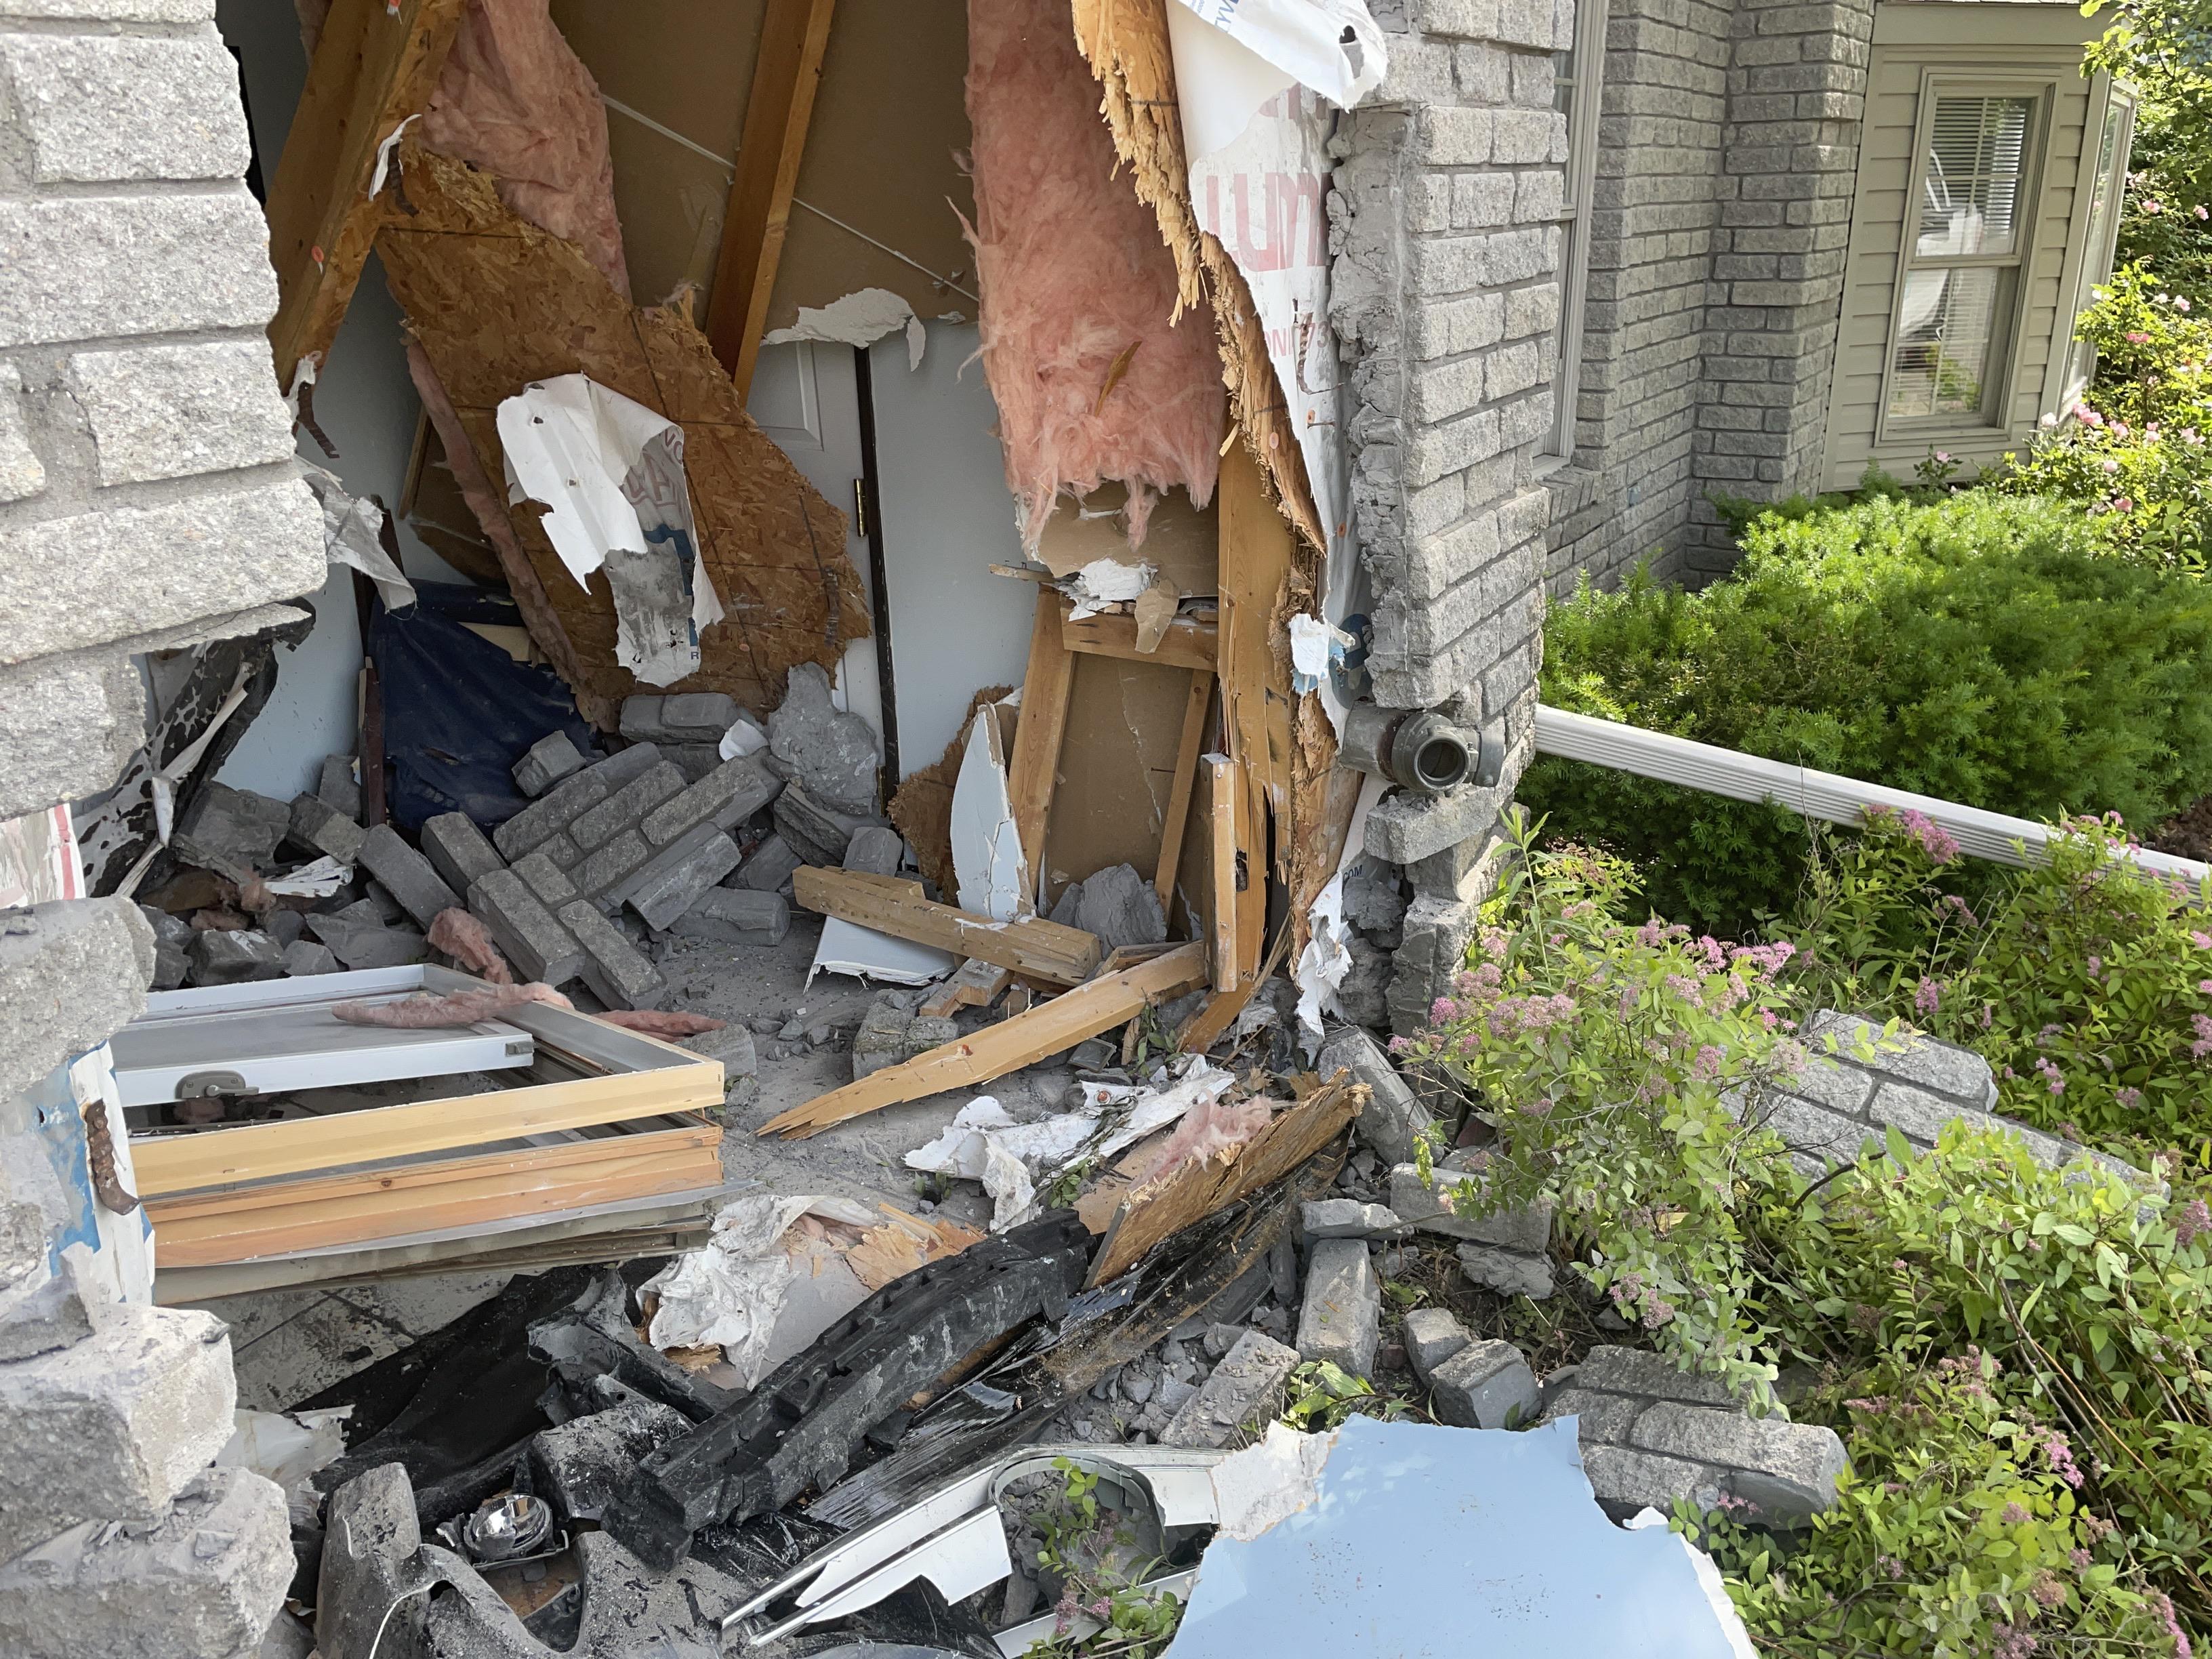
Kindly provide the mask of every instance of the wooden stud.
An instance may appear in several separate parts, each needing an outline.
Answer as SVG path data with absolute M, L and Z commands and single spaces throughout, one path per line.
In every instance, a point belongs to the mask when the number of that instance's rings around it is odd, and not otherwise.
M 987 1007 L 1014 981 L 1011 970 L 975 959 L 966 963 L 917 1008 L 917 1013 L 928 1018 L 946 1018 L 965 1007 Z
M 1170 799 L 1164 817 L 1161 850 L 1154 884 L 1164 915 L 1170 914 L 1186 829 L 1204 747 L 1214 680 L 1211 672 L 1194 671 L 1193 676 Z
M 1207 777 L 1207 813 L 1211 829 L 1212 880 L 1206 916 L 1212 984 L 1217 993 L 1227 993 L 1238 984 L 1237 918 L 1241 906 L 1237 886 L 1237 799 L 1241 794 L 1237 769 L 1226 757 L 1209 755 L 1203 758 Z
M 405 119 L 423 109 L 439 78 L 465 9 L 465 0 L 336 0 L 326 18 L 266 199 L 270 258 L 277 275 L 279 305 L 269 328 L 278 386 L 289 392 L 301 359 L 327 353 L 350 301 L 384 210 L 368 194 L 380 146 Z
M 1018 1017 L 1003 1021 L 791 1109 L 762 1126 L 757 1133 L 801 1139 L 859 1115 L 937 1093 L 985 1083 L 1060 1052 L 1128 1019 L 1151 1001 L 1176 995 L 1204 980 L 1206 969 L 1204 946 L 1193 942 L 1118 972 L 1106 973 Z
M 835 0 L 768 0 L 718 257 L 706 329 L 717 358 L 730 370 L 742 400 L 756 368 L 832 21 Z
M 1154 652 L 1144 652 L 1136 646 L 1137 623 L 1133 616 L 1108 612 L 1063 623 L 1061 641 L 1070 652 L 1200 671 L 1211 674 L 1216 667 L 1218 633 L 1215 623 L 1182 617 L 1170 623 Z
M 1024 862 L 1032 884 L 1042 883 L 1043 839 L 1056 780 L 1059 756 L 1067 717 L 1073 679 L 1073 659 L 1064 645 L 1062 626 L 1065 602 L 1056 590 L 1040 590 L 1012 755 L 1008 764 L 1010 799 L 1019 836 Z
M 1275 617 L 1283 587 L 1295 565 L 1291 528 L 1267 495 L 1257 465 L 1240 441 L 1222 457 L 1218 489 L 1219 562 L 1219 667 L 1228 753 L 1255 778 L 1276 821 L 1287 823 L 1291 802 L 1291 706 L 1286 664 L 1274 652 Z
M 923 898 L 921 884 L 866 872 L 804 866 L 793 872 L 794 896 L 805 908 L 1060 986 L 1077 986 L 1099 966 L 1103 948 L 1096 935 L 1035 916 L 1003 924 Z

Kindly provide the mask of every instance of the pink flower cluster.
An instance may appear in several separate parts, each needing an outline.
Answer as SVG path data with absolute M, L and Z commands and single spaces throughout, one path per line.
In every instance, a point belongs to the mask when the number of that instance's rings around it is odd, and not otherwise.
M 2069 1443 L 2063 1434 L 2053 1431 L 2046 1438 L 2041 1449 L 2051 1470 L 2070 1487 L 2078 1490 L 2083 1486 L 2085 1478 L 2075 1462 Z
M 2185 1248 L 2194 1243 L 2196 1239 L 2212 1231 L 2212 1208 L 2203 1198 L 2197 1198 L 2183 1207 L 2173 1219 L 2177 1243 Z

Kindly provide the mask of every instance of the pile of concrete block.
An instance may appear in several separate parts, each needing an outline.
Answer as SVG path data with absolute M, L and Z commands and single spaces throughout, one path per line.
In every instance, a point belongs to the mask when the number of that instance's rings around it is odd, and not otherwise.
M 209 1467 L 233 1434 L 235 1386 L 227 1327 L 207 1312 L 106 1303 L 57 1252 L 56 1230 L 37 1206 L 0 1202 L 0 1651 L 15 1659 L 76 1659 L 87 1654 L 156 1653 L 176 1659 L 244 1659 L 258 1651 L 295 1570 L 285 1498 L 276 1485 L 245 1468 Z
M 1390 1170 L 1390 1207 L 1402 1221 L 1417 1229 L 1462 1240 L 1456 1251 L 1462 1272 L 1469 1280 L 1503 1295 L 1523 1295 L 1540 1301 L 1553 1295 L 1556 1285 L 1548 1249 L 1553 1215 L 1548 1202 L 1512 1208 L 1489 1214 L 1471 1213 L 1480 1206 L 1461 1202 L 1461 1190 L 1471 1183 L 1480 1188 L 1480 1176 L 1466 1167 L 1474 1155 L 1457 1152 L 1437 1165 L 1426 1181 L 1414 1164 L 1398 1164 Z
M 1600 1345 L 1577 1367 L 1564 1368 L 1546 1380 L 1540 1421 L 1575 1417 L 1584 1468 L 1600 1502 L 1619 1519 L 1650 1506 L 1666 1513 L 1677 1498 L 1688 1498 L 1707 1510 L 1721 1507 L 1723 1498 L 1753 1506 L 1747 1517 L 1773 1529 L 1800 1527 L 1836 1503 L 1837 1480 L 1846 1463 L 1844 1446 L 1833 1430 L 1772 1417 L 1753 1419 L 1719 1379 L 1684 1372 L 1665 1356 L 1641 1350 Z

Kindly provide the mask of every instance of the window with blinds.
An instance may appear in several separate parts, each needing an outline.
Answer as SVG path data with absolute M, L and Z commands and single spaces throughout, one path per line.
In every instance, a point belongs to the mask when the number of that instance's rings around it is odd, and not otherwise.
M 2027 236 L 2024 224 L 2033 204 L 2029 177 L 2039 100 L 2030 94 L 1936 95 L 1914 188 L 1914 218 L 1908 230 L 1885 402 L 1888 422 L 1984 422 L 1996 419 Z

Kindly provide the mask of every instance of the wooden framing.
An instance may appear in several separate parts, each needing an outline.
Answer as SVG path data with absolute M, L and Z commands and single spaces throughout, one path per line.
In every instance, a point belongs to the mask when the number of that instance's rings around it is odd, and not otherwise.
M 1033 883 L 1041 880 L 1043 841 L 1057 777 L 1058 761 L 1067 717 L 1074 661 L 1063 640 L 1061 597 L 1051 588 L 1040 588 L 1012 755 L 1009 762 L 1009 792 L 1025 867 Z
M 1206 736 L 1206 716 L 1210 711 L 1215 678 L 1208 672 L 1195 672 L 1193 678 L 1177 753 L 1176 769 L 1163 823 L 1162 845 L 1154 885 L 1164 915 L 1171 915 L 1176 881 Z
M 1150 1002 L 1175 996 L 1203 981 L 1206 971 L 1204 945 L 1195 943 L 1177 946 L 1137 965 L 1106 974 L 1038 1006 L 787 1110 L 763 1126 L 757 1133 L 802 1139 L 859 1115 L 937 1093 L 985 1083 L 1062 1051 L 1131 1018 Z
M 326 353 L 345 314 L 383 213 L 369 193 L 380 148 L 407 118 L 423 109 L 443 67 L 465 6 L 463 0 L 335 0 L 329 11 L 268 194 L 269 252 L 278 281 L 279 305 L 269 329 L 278 386 L 289 392 L 301 359 Z
M 1237 881 L 1239 777 L 1234 764 L 1224 756 L 1207 755 L 1203 761 L 1207 783 L 1207 817 L 1210 828 L 1212 879 L 1205 917 L 1212 986 L 1217 994 L 1230 991 L 1239 983 L 1238 934 L 1239 897 Z
M 835 0 L 768 0 L 708 307 L 707 330 L 716 356 L 731 372 L 741 400 L 746 395 L 756 367 L 834 14 Z
M 793 873 L 797 902 L 811 910 L 1019 973 L 1027 977 L 1067 988 L 1080 984 L 1097 969 L 1103 953 L 1099 939 L 1090 933 L 1034 916 L 1003 924 L 925 899 L 921 883 L 866 872 L 803 866 Z
M 1217 626 L 1213 622 L 1179 617 L 1170 623 L 1154 651 L 1144 652 L 1137 643 L 1137 623 L 1134 616 L 1107 612 L 1077 620 L 1063 617 L 1060 639 L 1069 652 L 1196 670 L 1211 676 L 1216 671 Z

